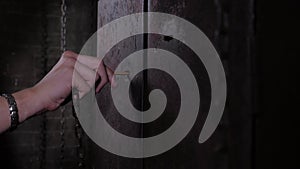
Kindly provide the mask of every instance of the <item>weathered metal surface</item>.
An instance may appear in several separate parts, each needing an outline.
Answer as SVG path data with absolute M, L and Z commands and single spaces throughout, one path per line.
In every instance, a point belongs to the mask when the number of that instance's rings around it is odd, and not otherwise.
M 199 144 L 197 140 L 207 114 L 210 102 L 210 86 L 208 76 L 202 63 L 189 48 L 177 40 L 170 37 L 151 34 L 143 37 L 145 47 L 161 48 L 170 51 L 177 55 L 188 64 L 197 79 L 201 95 L 201 103 L 199 115 L 196 123 L 192 130 L 182 142 L 171 150 L 161 155 L 149 158 L 143 159 L 142 168 L 217 168 L 222 169 L 233 168 L 239 169 L 243 168 L 247 169 L 251 167 L 251 99 L 243 96 L 251 96 L 251 77 L 249 74 L 251 67 L 249 61 L 251 58 L 249 42 L 251 44 L 251 29 L 252 24 L 251 19 L 254 11 L 251 11 L 252 1 L 230 2 L 219 0 L 212 1 L 208 0 L 176 0 L 168 1 L 150 0 L 133 4 L 131 0 L 126 5 L 117 1 L 113 1 L 99 0 L 98 17 L 100 26 L 121 16 L 135 12 L 145 11 L 170 13 L 184 18 L 197 26 L 205 33 L 215 46 L 221 57 L 228 79 L 228 87 L 229 91 L 227 105 L 223 118 L 219 126 L 211 138 L 205 143 Z M 152 136 L 160 133 L 172 125 L 178 114 L 180 96 L 178 87 L 172 78 L 167 74 L 161 71 L 155 70 L 147 70 L 144 81 L 146 88 L 142 94 L 143 102 L 147 104 L 147 97 L 150 91 L 157 88 L 162 89 L 165 93 L 168 99 L 168 103 L 165 111 L 158 119 L 148 124 L 142 125 L 142 137 Z M 119 50 L 106 59 L 106 63 L 113 68 L 134 49 L 127 40 Z M 117 168 L 125 168 L 129 166 L 135 166 L 135 160 L 119 157 L 106 152 L 104 156 L 108 156 L 112 162 L 127 161 L 127 166 L 118 165 Z M 116 119 L 113 125 L 120 129 L 122 125 L 128 126 L 119 119 L 119 115 L 108 116 Z M 105 104 L 112 108 L 111 100 L 105 100 Z M 97 165 L 105 168 L 110 165 Z M 109 111 L 109 107 L 103 106 L 105 110 Z M 135 86 L 132 90 L 141 90 Z M 118 113 L 113 110 L 113 114 Z
M 119 132 L 123 133 L 129 136 L 137 137 L 141 137 L 141 127 L 139 123 L 134 123 L 124 118 L 116 109 L 113 103 L 110 92 L 110 85 L 106 85 L 103 89 L 97 96 L 98 104 L 105 118 L 111 126 Z M 143 0 L 102 0 L 98 2 L 98 26 L 99 28 L 112 21 L 126 15 L 143 11 Z M 95 168 L 102 169 L 108 169 L 112 168 L 117 169 L 125 168 L 138 169 L 142 168 L 142 159 L 131 159 L 118 156 L 104 150 L 91 141 L 89 148 L 90 152 L 90 165 Z M 122 41 L 115 46 L 107 53 L 104 59 L 104 64 L 114 70 L 115 70 L 118 64 L 126 57 L 132 53 L 143 48 L 143 36 L 135 36 Z M 133 105 L 138 109 L 142 109 L 143 83 L 143 72 L 132 79 L 131 84 L 131 90 L 129 93 L 131 96 Z M 130 80 L 125 76 L 116 76 L 124 83 L 130 83 Z
M 171 51 L 177 55 L 187 63 L 196 77 L 200 89 L 201 97 L 201 105 L 198 120 L 194 127 L 187 137 L 177 146 L 172 150 L 160 156 L 147 159 L 144 160 L 144 168 L 191 168 L 246 169 L 251 168 L 252 120 L 252 80 L 251 72 L 253 67 L 251 60 L 253 56 L 249 51 L 252 51 L 253 35 L 253 1 L 247 1 L 231 2 L 219 0 L 212 1 L 206 0 L 176 0 L 168 1 L 150 0 L 148 11 L 169 13 L 186 19 L 198 27 L 205 33 L 215 46 L 219 53 L 226 71 L 228 90 L 227 104 L 223 118 L 219 126 L 210 139 L 203 144 L 197 143 L 197 138 L 203 125 L 208 110 L 210 99 L 210 86 L 205 69 L 201 63 L 189 49 L 180 42 L 163 36 L 153 35 L 149 35 L 149 47 L 162 48 Z M 157 73 L 152 74 L 149 70 L 148 81 L 149 88 L 158 84 L 168 89 L 170 83 L 159 83 L 155 79 L 162 76 Z M 176 116 L 172 109 L 166 109 L 166 113 Z M 171 104 L 177 104 L 171 100 Z M 166 122 L 170 119 L 165 118 Z M 161 161 L 159 164 L 155 161 Z
M 251 50 L 253 22 L 252 0 L 231 1 L 217 0 L 147 0 L 99 0 L 98 9 L 98 28 L 122 16 L 147 10 L 170 13 L 185 18 L 200 28 L 214 44 L 220 55 L 226 71 L 228 83 L 228 97 L 227 106 L 222 121 L 213 136 L 204 144 L 199 144 L 197 140 L 205 119 L 210 99 L 210 87 L 205 69 L 202 64 L 191 50 L 175 39 L 159 35 L 137 36 L 125 40 L 116 45 L 105 57 L 105 64 L 112 69 L 116 68 L 117 64 L 134 51 L 148 47 L 163 48 L 176 54 L 187 63 L 197 78 L 198 85 L 200 86 L 201 100 L 200 112 L 196 123 L 190 134 L 178 145 L 171 150 L 158 156 L 144 159 L 131 159 L 114 155 L 100 148 L 87 138 L 84 139 L 85 153 L 84 160 L 87 168 L 107 169 L 174 168 L 192 168 L 247 169 L 251 168 L 251 150 L 252 138 L 251 133 L 252 103 L 252 65 Z M 22 2 L 10 1 L 1 1 L 2 10 L 0 18 L 4 24 L 0 28 L 0 33 L 5 37 L 0 40 L 2 56 L 0 58 L 1 68 L 0 66 L 1 92 L 12 92 L 32 85 L 40 79 L 45 67 L 40 65 L 42 35 L 40 1 L 35 0 Z M 117 131 L 133 137 L 148 137 L 162 132 L 172 124 L 176 118 L 180 104 L 178 86 L 168 74 L 157 70 L 149 70 L 140 74 L 133 79 L 130 93 L 132 101 L 136 108 L 141 109 L 147 108 L 147 102 L 148 92 L 156 88 L 162 89 L 166 93 L 168 100 L 167 108 L 160 118 L 153 122 L 143 125 L 131 122 L 122 117 L 115 109 L 110 96 L 110 85 L 105 86 L 97 97 L 99 105 L 106 119 Z M 40 128 L 42 118 L 34 117 L 23 124 L 14 133 L 0 135 L 0 148 L 1 168 L 40 168 L 39 156 L 40 152 L 41 138 Z M 69 6 L 67 25 L 67 48 L 78 52 L 91 33 L 95 30 L 97 21 L 94 17 L 97 6 L 96 1 L 79 0 L 81 1 L 67 1 Z M 47 114 L 47 120 L 45 168 L 59 168 L 60 140 L 60 110 Z M 48 25 L 48 62 L 46 67 L 50 68 L 57 60 L 60 54 L 59 48 L 60 0 L 46 2 Z M 75 135 L 74 121 L 70 107 L 66 109 L 65 137 L 68 145 L 65 149 L 63 164 L 64 168 L 77 168 L 78 157 L 77 150 L 78 141 Z M 126 83 L 129 81 L 125 76 L 120 76 Z M 14 163 L 10 157 L 14 158 L 19 163 Z
M 219 160 L 226 158 L 226 152 L 219 152 L 218 146 L 224 146 L 224 132 L 217 131 L 205 144 L 198 144 L 198 138 L 210 105 L 210 85 L 207 73 L 202 63 L 192 50 L 181 42 L 171 37 L 159 35 L 149 35 L 149 47 L 154 48 L 159 48 L 167 50 L 173 53 L 182 59 L 186 63 L 193 73 L 198 83 L 200 94 L 200 108 L 197 121 L 188 135 L 175 147 L 171 150 L 161 155 L 150 158 L 144 159 L 144 168 L 150 169 L 159 168 L 171 168 L 175 169 L 192 168 L 220 168 L 225 169 L 227 165 L 227 160 Z M 200 0 L 182 0 L 168 1 L 150 0 L 148 9 L 152 12 L 162 12 L 172 14 L 186 19 L 198 27 L 213 41 L 215 30 L 218 30 L 216 7 L 213 1 Z M 180 98 L 179 89 L 169 77 L 167 77 L 160 72 L 154 72 L 150 70 L 148 74 L 148 86 L 150 90 L 156 87 L 163 89 L 166 94 L 170 96 L 168 100 L 169 107 L 167 107 L 164 113 L 165 115 L 160 117 L 160 123 L 151 125 L 145 133 L 149 133 L 155 128 L 168 128 L 168 123 L 172 123 L 177 116 L 178 109 L 174 109 L 180 106 L 180 99 L 186 99 L 184 98 Z M 164 83 L 161 82 L 163 78 Z M 173 22 L 171 23 L 178 24 Z

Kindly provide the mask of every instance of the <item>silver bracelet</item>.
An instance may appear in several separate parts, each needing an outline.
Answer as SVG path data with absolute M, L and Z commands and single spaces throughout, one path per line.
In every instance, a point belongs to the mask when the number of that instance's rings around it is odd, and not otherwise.
M 19 118 L 17 104 L 14 97 L 10 94 L 1 94 L 1 96 L 5 98 L 7 101 L 9 106 L 9 110 L 10 114 L 11 122 L 10 130 L 13 130 L 18 126 L 19 122 Z

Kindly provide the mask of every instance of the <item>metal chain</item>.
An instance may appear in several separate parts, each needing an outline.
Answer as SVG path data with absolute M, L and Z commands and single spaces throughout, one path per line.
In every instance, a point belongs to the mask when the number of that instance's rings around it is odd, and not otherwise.
M 61 7 L 61 52 L 64 53 L 62 52 L 66 51 L 66 26 L 67 16 L 66 11 L 67 13 L 67 7 L 66 0 L 62 0 Z
M 47 65 L 48 61 L 47 52 L 48 48 L 48 44 L 47 39 L 48 39 L 47 18 L 46 13 L 47 15 L 46 8 L 45 0 L 43 0 L 41 6 L 42 4 L 42 13 L 41 17 L 42 27 L 42 41 L 41 48 L 42 46 L 41 57 L 41 62 L 43 71 L 42 71 L 41 75 L 42 77 L 45 76 L 48 70 L 48 66 Z M 45 168 L 45 164 L 46 158 L 45 160 L 46 154 L 46 142 L 47 118 L 45 113 L 44 113 L 40 116 L 42 116 L 42 120 L 40 128 L 41 129 L 40 134 L 40 145 L 39 149 L 40 149 L 39 157 L 40 165 L 40 169 L 44 169 Z
M 67 9 L 66 0 L 62 0 L 61 3 L 61 40 L 60 38 L 61 46 L 61 53 L 65 52 L 66 50 L 66 24 L 67 18 L 66 13 Z M 64 156 L 65 140 L 64 135 L 65 137 L 65 106 L 63 106 L 60 108 L 61 114 L 61 118 L 60 122 L 61 126 L 60 133 L 61 138 L 60 151 L 60 169 L 64 168 L 63 165 Z
M 78 141 L 77 150 L 77 155 L 79 160 L 78 163 L 78 167 L 81 168 L 86 168 L 84 161 L 85 161 L 85 157 L 83 143 L 83 138 L 85 133 L 84 132 L 80 124 L 75 112 L 75 108 L 78 112 L 80 112 L 79 101 L 79 95 L 77 90 L 76 89 L 73 91 L 74 93 L 73 97 L 75 98 L 74 101 L 73 106 L 74 104 L 72 111 L 73 109 L 73 115 L 75 119 L 75 131 L 76 137 Z M 90 5 L 92 9 L 94 6 L 97 6 L 97 1 L 94 1 L 92 0 Z M 91 10 L 91 18 L 94 18 L 95 16 L 95 11 L 93 10 Z M 94 26 L 94 22 L 91 22 L 91 29 L 93 29 L 95 25 Z
M 65 142 L 64 135 L 65 137 L 65 131 L 64 126 L 65 128 L 64 124 L 65 126 L 65 114 L 64 116 L 65 110 L 65 106 L 63 106 L 60 108 L 61 114 L 61 118 L 60 122 L 61 124 L 60 134 L 61 138 L 60 143 L 61 141 L 60 146 L 60 169 L 64 168 L 63 167 L 64 154 Z
M 82 145 L 82 141 L 83 135 L 84 133 L 82 128 L 81 127 L 77 117 L 75 113 L 74 106 L 73 109 L 73 114 L 75 121 L 75 134 L 78 141 L 77 149 L 78 163 L 77 162 L 78 168 L 85 168 L 84 161 L 84 150 Z M 77 111 L 79 111 L 79 102 L 77 101 L 78 102 L 73 105 L 76 106 L 77 106 Z M 79 96 L 77 93 L 76 96 L 77 100 L 79 97 Z
M 79 168 L 84 168 L 84 156 L 82 142 L 83 131 L 77 118 L 73 107 L 72 109 L 73 114 L 75 121 L 75 135 L 78 142 L 77 148 L 78 162 L 77 164 Z M 66 52 L 66 32 L 67 12 L 67 7 L 66 0 L 62 0 L 61 7 L 61 50 L 62 54 L 65 50 Z M 60 168 L 63 168 L 64 153 L 65 141 L 64 137 L 65 131 L 64 132 L 65 118 L 65 112 L 64 114 L 65 107 L 62 107 L 61 110 L 61 146 L 60 144 L 61 151 L 60 160 L 61 160 L 60 164 Z
M 77 163 L 79 168 L 83 168 L 85 167 L 84 162 L 84 150 L 82 144 L 82 138 L 84 133 L 81 127 L 77 117 L 74 110 L 74 106 L 72 109 L 72 110 L 75 121 L 75 135 L 78 141 L 77 149 L 78 163 Z M 62 0 L 61 7 L 61 50 L 62 54 L 65 50 L 66 52 L 66 32 L 67 12 L 67 7 L 66 0 Z M 61 147 L 60 164 L 60 168 L 63 168 L 64 153 L 65 141 L 64 137 L 65 133 L 64 129 L 65 121 L 65 117 L 64 110 L 65 112 L 65 107 L 62 107 L 61 110 L 61 133 L 60 131 L 61 137 L 61 142 L 60 149 Z M 75 106 L 78 104 L 74 103 L 76 104 Z M 77 97 L 78 99 L 78 94 Z

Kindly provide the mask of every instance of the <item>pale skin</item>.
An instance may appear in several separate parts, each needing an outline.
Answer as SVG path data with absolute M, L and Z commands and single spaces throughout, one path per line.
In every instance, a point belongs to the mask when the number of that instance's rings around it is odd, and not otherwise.
M 17 92 L 12 94 L 14 97 L 18 106 L 19 118 L 20 123 L 24 121 L 30 117 L 47 110 L 55 110 L 64 102 L 71 93 L 73 87 L 75 87 L 78 91 L 80 99 L 82 97 L 94 87 L 96 92 L 99 92 L 104 85 L 109 82 L 112 83 L 113 71 L 105 66 L 101 60 L 95 57 L 85 56 L 81 56 L 70 51 L 65 51 L 62 55 L 60 59 L 52 69 L 42 80 L 32 87 Z M 0 133 L 5 132 L 10 126 L 10 119 L 7 100 L 0 96 Z M 99 84 L 94 85 L 97 80 L 100 80 Z

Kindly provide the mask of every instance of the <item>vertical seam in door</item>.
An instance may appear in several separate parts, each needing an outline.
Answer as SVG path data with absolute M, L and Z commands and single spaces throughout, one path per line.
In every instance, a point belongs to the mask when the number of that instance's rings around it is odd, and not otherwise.
M 148 86 L 147 87 L 148 81 L 148 70 L 144 70 L 143 73 L 142 96 L 142 101 L 141 103 L 142 111 L 145 111 L 146 107 L 145 106 L 145 102 L 147 98 L 148 90 L 147 92 Z M 144 33 L 143 36 L 143 49 L 147 49 L 148 47 L 148 43 L 149 37 L 147 33 Z M 144 32 L 148 32 L 148 15 L 144 15 L 143 26 Z M 149 10 L 149 0 L 144 0 L 143 5 L 143 12 L 148 12 Z M 143 68 L 147 68 L 147 52 L 143 52 Z M 143 123 L 141 126 L 141 136 L 143 139 L 143 134 L 144 130 L 143 127 Z M 144 159 L 142 159 L 142 168 L 144 168 Z M 143 142 L 142 143 L 143 145 Z

